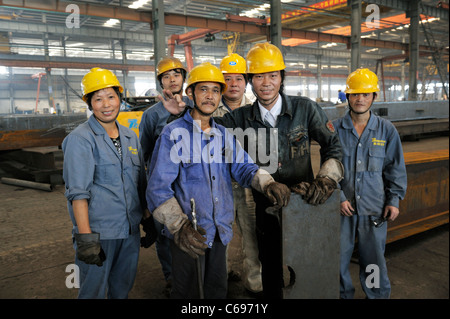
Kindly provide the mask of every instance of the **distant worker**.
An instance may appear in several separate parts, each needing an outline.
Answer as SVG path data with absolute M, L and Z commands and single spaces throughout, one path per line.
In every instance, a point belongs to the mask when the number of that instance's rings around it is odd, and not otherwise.
M 146 209 L 145 192 L 146 183 L 144 162 L 139 142 L 135 133 L 117 122 L 123 89 L 116 77 L 111 71 L 99 68 L 93 68 L 83 78 L 81 83 L 83 98 L 92 114 L 87 121 L 80 125 L 65 138 L 62 144 L 64 155 L 63 173 L 69 212 L 73 225 L 72 233 L 76 252 L 75 264 L 80 268 L 80 283 L 79 298 L 126 298 L 134 283 L 137 269 L 140 245 L 140 224 L 143 220 L 143 212 L 146 221 L 154 220 Z
M 159 136 L 163 128 L 170 120 L 171 115 L 165 108 L 163 104 L 180 97 L 184 105 L 188 107 L 193 107 L 193 102 L 187 96 L 183 96 L 183 85 L 186 79 L 187 72 L 180 60 L 174 57 L 166 56 L 161 59 L 157 65 L 156 73 L 159 83 L 163 90 L 163 96 L 159 95 L 160 101 L 148 109 L 143 113 L 139 127 L 139 134 L 145 163 L 148 169 L 152 156 L 154 147 Z M 155 220 L 155 225 L 158 232 L 156 244 L 156 249 L 166 283 L 166 293 L 169 294 L 171 287 L 171 263 L 172 263 L 169 244 L 169 240 L 163 234 L 165 227 Z
M 338 103 L 345 103 L 347 101 L 346 94 L 340 90 L 338 90 Z
M 232 178 L 242 186 L 255 188 L 281 207 L 288 204 L 290 192 L 286 185 L 275 182 L 267 172 L 259 168 L 242 148 L 236 138 L 222 126 L 216 124 L 211 116 L 217 108 L 222 95 L 227 86 L 221 70 L 207 62 L 193 68 L 188 77 L 186 90 L 193 94 L 194 108 L 184 113 L 183 117 L 172 122 L 164 128 L 157 141 L 149 169 L 147 199 L 154 218 L 166 226 L 166 234 L 171 240 L 172 268 L 172 278 L 173 282 L 171 298 L 199 298 L 199 291 L 204 290 L 204 297 L 208 299 L 226 299 L 227 287 L 226 249 L 233 236 L 232 226 L 234 217 L 232 185 Z M 191 199 L 195 201 L 195 208 L 198 230 L 193 223 Z M 201 273 L 197 273 L 196 262 L 197 257 L 201 265 Z M 201 285 L 197 279 L 201 276 Z
M 398 132 L 391 122 L 374 114 L 370 110 L 379 90 L 377 76 L 368 69 L 359 69 L 348 75 L 345 92 L 348 100 L 349 110 L 345 116 L 334 121 L 334 125 L 338 133 L 343 149 L 344 179 L 340 182 L 341 190 L 341 235 L 340 294 L 341 298 L 353 298 L 355 290 L 350 276 L 349 265 L 357 237 L 360 270 L 359 275 L 362 288 L 368 298 L 389 298 L 391 290 L 384 254 L 387 232 L 387 221 L 394 221 L 399 214 L 399 201 L 405 197 L 407 186 L 407 177 L 401 142 Z M 375 272 L 379 275 L 375 284 L 368 276 Z M 375 266 L 376 270 L 368 267 Z
M 256 237 L 255 224 L 256 219 L 255 212 L 255 204 L 252 193 L 251 188 L 243 188 L 235 181 L 233 181 L 233 192 L 235 219 L 242 236 L 242 245 L 244 258 L 243 263 L 243 269 L 244 287 L 252 293 L 259 293 L 262 291 L 261 270 L 261 265 L 258 256 L 258 250 Z M 246 88 L 248 81 L 246 71 L 247 67 L 245 59 L 236 53 L 233 53 L 224 57 L 220 64 L 220 69 L 224 76 L 227 88 L 223 94 L 219 106 L 212 116 L 222 116 L 237 108 L 249 104 L 253 103 L 246 95 Z

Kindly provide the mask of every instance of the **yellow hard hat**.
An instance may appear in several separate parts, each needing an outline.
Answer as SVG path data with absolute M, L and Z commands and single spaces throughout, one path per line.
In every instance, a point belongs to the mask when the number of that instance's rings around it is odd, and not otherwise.
M 246 71 L 247 67 L 245 59 L 238 54 L 234 53 L 231 54 L 223 58 L 220 65 L 220 70 L 224 73 L 246 74 Z
M 252 74 L 259 73 L 264 73 L 282 70 L 286 68 L 284 61 L 283 56 L 279 48 L 272 44 L 267 42 L 265 43 L 259 43 L 254 45 L 249 51 L 246 58 L 247 64 L 247 72 Z
M 160 75 L 170 70 L 177 69 L 184 69 L 182 70 L 187 71 L 179 59 L 171 56 L 165 56 L 158 62 L 156 72 L 157 70 L 157 77 L 159 78 Z
M 188 93 L 188 88 L 193 84 L 200 82 L 217 82 L 222 84 L 222 93 L 226 91 L 227 87 L 224 77 L 221 71 L 217 67 L 213 65 L 209 62 L 205 62 L 195 67 L 190 71 L 188 76 L 187 81 L 186 93 Z
M 350 74 L 347 79 L 345 93 L 351 94 L 362 93 L 370 93 L 379 91 L 378 80 L 377 75 L 373 72 L 366 68 L 360 68 Z
M 82 99 L 87 103 L 87 95 L 98 90 L 110 87 L 118 87 L 121 94 L 123 92 L 123 88 L 120 84 L 116 76 L 113 72 L 109 70 L 97 67 L 91 69 L 83 78 L 81 82 L 81 86 L 83 97 L 82 95 Z

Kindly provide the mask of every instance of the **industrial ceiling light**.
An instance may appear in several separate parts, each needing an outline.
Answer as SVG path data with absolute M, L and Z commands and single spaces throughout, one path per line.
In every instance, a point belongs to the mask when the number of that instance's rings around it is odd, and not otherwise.
M 142 7 L 150 1 L 148 0 L 137 0 L 139 1 L 134 1 L 130 6 L 129 4 L 128 8 L 133 9 L 137 9 L 141 7 Z
M 116 19 L 110 19 L 104 23 L 104 26 L 107 27 L 111 27 L 120 22 L 120 20 Z
M 215 36 L 213 34 L 209 33 L 208 32 L 205 36 L 205 37 L 204 41 L 207 42 L 211 42 L 215 40 Z

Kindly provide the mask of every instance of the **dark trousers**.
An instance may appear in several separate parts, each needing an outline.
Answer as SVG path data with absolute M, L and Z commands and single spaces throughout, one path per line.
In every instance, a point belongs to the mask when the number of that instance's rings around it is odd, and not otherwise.
M 213 246 L 205 250 L 205 255 L 199 257 L 203 279 L 203 287 L 205 299 L 226 299 L 228 285 L 227 278 L 226 253 L 227 246 L 222 244 L 217 235 Z M 183 251 L 171 239 L 172 269 L 172 286 L 171 299 L 194 299 L 199 298 L 199 289 L 197 273 L 197 267 L 196 260 Z
M 279 220 L 275 216 L 267 214 L 265 208 L 273 206 L 265 196 L 255 191 L 253 193 L 256 204 L 256 228 L 259 253 L 259 257 L 262 267 L 262 281 L 264 298 L 271 299 L 282 299 L 284 283 L 283 278 L 282 255 L 282 240 L 281 225 Z

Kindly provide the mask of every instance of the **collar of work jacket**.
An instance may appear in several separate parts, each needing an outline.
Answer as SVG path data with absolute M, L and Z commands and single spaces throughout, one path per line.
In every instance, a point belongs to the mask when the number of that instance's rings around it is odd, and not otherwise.
M 93 114 L 88 118 L 88 123 L 95 135 L 103 135 L 103 137 L 107 145 L 113 149 L 114 153 L 118 156 L 119 156 L 117 150 L 111 141 L 111 139 L 104 128 L 98 121 Z M 120 139 L 121 139 L 122 147 L 124 147 L 124 145 L 128 145 L 128 143 L 125 143 L 125 138 L 129 139 L 132 138 L 132 134 L 136 134 L 130 130 L 126 130 L 120 125 L 119 124 L 117 120 L 115 122 L 117 127 L 118 127 Z
M 345 129 L 352 130 L 354 135 L 355 134 L 358 138 L 359 137 L 354 128 L 354 125 L 349 110 L 346 115 L 344 117 L 342 121 L 342 127 Z M 378 130 L 379 123 L 378 122 L 376 118 L 377 117 L 373 115 L 371 111 L 369 111 L 370 113 L 370 117 L 368 121 L 365 129 L 370 130 Z
M 283 115 L 289 116 L 292 121 L 293 116 L 292 113 L 292 105 L 290 99 L 286 98 L 286 96 L 284 93 L 280 93 L 280 95 L 282 99 L 282 105 L 281 112 L 278 116 L 278 117 L 285 116 Z M 258 121 L 264 124 L 258 104 L 258 100 L 254 100 L 256 101 L 253 103 L 251 111 L 249 115 L 248 120 L 253 121 Z
M 194 133 L 202 133 L 206 135 L 206 136 L 213 135 L 213 133 L 211 133 L 215 130 L 211 130 L 208 132 L 203 132 L 200 126 L 200 121 L 194 120 L 191 115 L 190 112 L 192 109 L 188 109 L 183 116 L 183 119 L 189 123 L 190 123 L 192 124 L 192 128 Z M 209 121 L 211 129 L 217 128 L 217 123 L 212 119 L 214 118 L 210 117 Z

